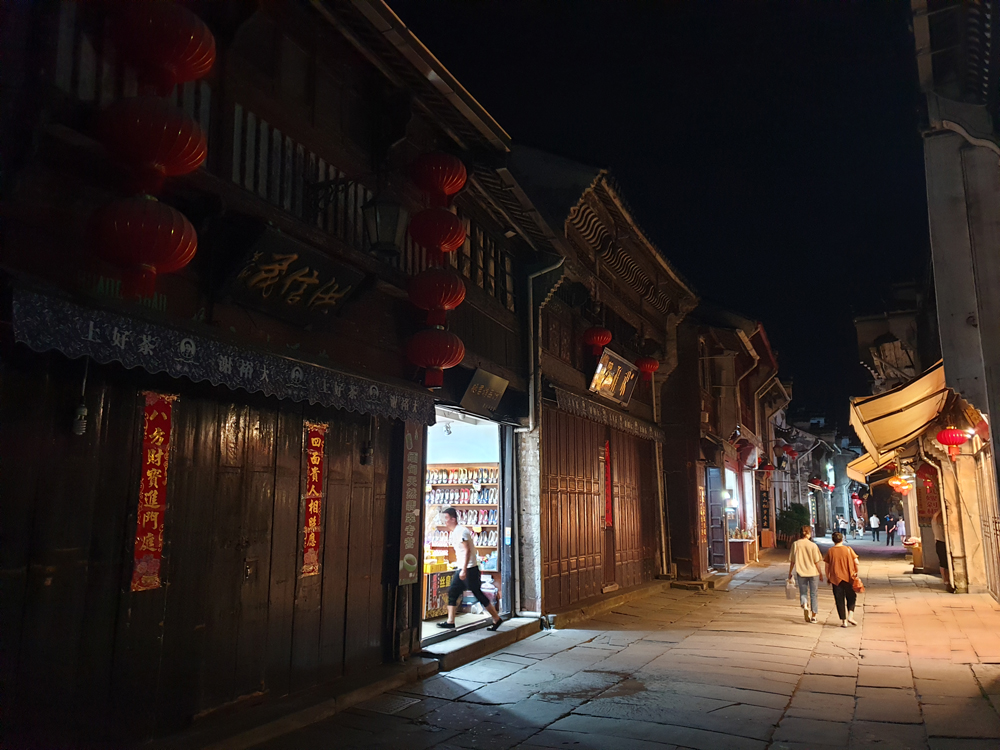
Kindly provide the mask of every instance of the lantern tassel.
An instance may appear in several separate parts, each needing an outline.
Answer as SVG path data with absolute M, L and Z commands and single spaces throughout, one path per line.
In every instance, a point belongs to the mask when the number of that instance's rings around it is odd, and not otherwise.
M 441 388 L 443 385 L 443 368 L 426 368 L 424 379 L 424 386 L 428 388 Z
M 124 273 L 122 280 L 122 297 L 133 300 L 144 298 L 150 298 L 154 296 L 156 287 L 156 269 L 151 266 L 145 265 L 136 270 Z

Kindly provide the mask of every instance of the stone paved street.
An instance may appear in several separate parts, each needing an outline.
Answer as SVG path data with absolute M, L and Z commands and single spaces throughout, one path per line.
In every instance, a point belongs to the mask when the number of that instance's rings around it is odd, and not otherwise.
M 673 590 L 632 603 L 574 629 L 545 631 L 479 661 L 433 677 L 261 746 L 276 749 L 323 747 L 346 748 L 572 748 L 576 750 L 639 750 L 657 748 L 736 749 L 878 748 L 882 750 L 997 750 L 1000 740 L 1000 609 L 988 595 L 948 595 L 937 577 L 909 574 L 900 548 L 852 540 L 862 559 L 862 574 L 868 589 L 858 600 L 858 627 L 841 629 L 828 585 L 821 588 L 821 624 L 805 624 L 797 602 L 783 596 L 787 564 L 781 554 L 737 573 L 728 591 L 697 592 Z

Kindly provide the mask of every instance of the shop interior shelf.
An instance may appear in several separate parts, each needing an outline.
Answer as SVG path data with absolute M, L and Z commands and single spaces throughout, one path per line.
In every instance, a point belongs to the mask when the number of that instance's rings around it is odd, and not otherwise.
M 470 523 L 461 524 L 461 525 L 497 528 L 499 524 L 492 524 Z M 436 525 L 438 529 L 448 528 L 444 525 Z
M 466 487 L 478 484 L 481 486 L 498 486 L 498 483 L 494 482 L 484 482 L 480 483 L 470 482 L 465 482 L 463 483 L 432 483 L 427 486 L 436 487 Z
M 442 502 L 440 503 L 435 502 L 426 504 L 436 506 L 447 505 L 453 507 L 496 507 L 499 503 L 452 503 Z

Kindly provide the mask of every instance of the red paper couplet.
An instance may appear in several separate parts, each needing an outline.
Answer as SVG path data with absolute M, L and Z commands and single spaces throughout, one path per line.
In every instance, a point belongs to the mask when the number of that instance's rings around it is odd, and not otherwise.
M 145 392 L 142 458 L 142 468 L 134 548 L 134 562 L 131 591 L 140 591 L 158 588 L 162 586 L 160 573 L 163 543 L 167 480 L 173 403 L 178 396 Z
M 325 436 L 328 428 L 327 424 L 306 422 L 306 431 L 305 498 L 306 507 L 304 529 L 304 550 L 301 577 L 318 575 L 320 569 L 321 517 L 325 483 Z
M 613 489 L 611 463 L 610 444 L 607 440 L 604 447 L 605 455 L 605 528 L 613 528 Z

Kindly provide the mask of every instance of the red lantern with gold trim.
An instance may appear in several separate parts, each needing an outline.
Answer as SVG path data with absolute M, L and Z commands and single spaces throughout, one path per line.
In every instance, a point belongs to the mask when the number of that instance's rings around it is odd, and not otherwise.
M 197 249 L 197 234 L 190 222 L 178 211 L 148 196 L 141 196 L 113 202 L 99 209 L 92 218 L 94 251 L 97 256 L 123 270 L 122 291 L 127 298 L 150 297 L 155 293 L 156 275 L 175 272 L 185 267 L 195 256 Z
M 461 191 L 467 180 L 467 171 L 463 162 L 453 155 L 441 152 L 420 155 L 414 162 L 411 169 L 414 182 L 420 189 L 429 193 L 433 206 L 447 206 L 454 195 Z
M 419 332 L 407 343 L 407 355 L 410 362 L 425 369 L 424 384 L 428 388 L 440 388 L 443 384 L 443 370 L 457 366 L 464 357 L 465 351 L 464 344 L 458 336 L 440 327 L 432 327 Z
M 176 85 L 205 77 L 213 66 L 216 56 L 216 44 L 212 33 L 201 19 L 179 3 L 160 0 L 130 0 L 122 3 L 122 9 L 112 21 L 112 31 L 117 51 L 137 68 L 141 83 L 153 86 L 160 95 L 166 96 Z
M 591 347 L 593 356 L 600 356 L 604 347 L 606 347 L 612 340 L 612 334 L 608 329 L 598 326 L 587 329 L 584 333 L 584 343 Z
M 431 326 L 444 326 L 446 322 L 446 313 L 456 308 L 463 302 L 466 295 L 465 283 L 460 275 L 451 269 L 430 267 L 411 279 L 408 286 L 409 299 L 415 306 L 427 312 L 427 324 Z
M 197 169 L 205 161 L 207 154 L 206 136 L 198 124 L 184 112 L 158 97 L 137 97 L 117 101 L 108 106 L 100 116 L 99 135 L 112 155 L 131 168 L 134 176 L 133 188 L 138 192 L 156 193 L 161 189 L 165 178 L 187 174 Z
M 652 380 L 654 372 L 658 371 L 660 365 L 659 361 L 651 357 L 641 357 L 636 360 L 635 364 L 642 375 L 642 379 L 647 382 Z
M 442 253 L 454 252 L 464 244 L 466 236 L 465 228 L 460 218 L 444 208 L 436 207 L 422 210 L 412 217 L 409 226 L 409 234 L 415 242 L 426 249 L 431 253 L 433 262 L 441 262 Z

